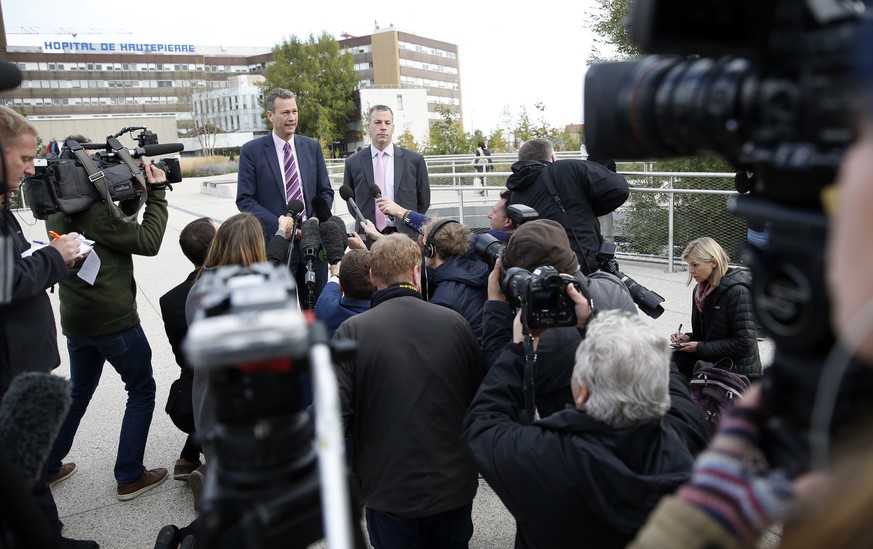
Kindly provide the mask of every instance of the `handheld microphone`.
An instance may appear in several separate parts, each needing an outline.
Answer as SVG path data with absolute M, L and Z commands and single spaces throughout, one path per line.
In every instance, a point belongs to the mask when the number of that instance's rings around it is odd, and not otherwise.
M 381 198 L 382 196 L 380 188 L 374 183 L 369 185 L 369 189 L 372 196 L 376 199 Z M 384 215 L 392 221 L 395 221 L 394 215 L 386 214 Z
M 354 192 L 350 187 L 343 185 L 345 186 L 340 187 L 340 194 L 342 199 L 346 200 L 350 209 L 354 214 L 358 224 L 362 224 L 365 220 L 365 219 L 357 205 L 354 199 Z
M 318 195 L 312 199 L 312 207 L 316 217 L 320 223 L 324 223 L 333 216 L 331 209 L 326 200 L 322 196 Z
M 16 466 L 28 487 L 33 486 L 40 476 L 50 451 L 71 403 L 69 383 L 63 378 L 47 373 L 28 372 L 16 376 L 12 381 L 7 392 L 0 403 L 0 445 L 5 451 L 10 461 Z
M 286 206 L 286 215 L 292 218 L 291 236 L 290 241 L 292 244 L 296 238 L 296 233 L 297 227 L 300 222 L 300 215 L 304 208 L 303 202 L 299 200 L 291 200 Z M 289 245 L 286 265 L 290 270 L 290 265 L 293 252 L 293 245 Z
M 310 289 L 315 285 L 316 277 L 312 267 L 313 260 L 317 257 L 318 250 L 321 246 L 321 241 L 319 233 L 319 223 L 317 218 L 311 218 L 302 224 L 302 232 L 300 241 L 303 257 L 306 263 L 305 285 Z
M 319 230 L 322 246 L 325 252 L 326 259 L 329 264 L 333 265 L 342 260 L 347 246 L 348 239 L 345 225 L 341 218 L 337 216 L 331 216 L 326 222 L 319 224 Z

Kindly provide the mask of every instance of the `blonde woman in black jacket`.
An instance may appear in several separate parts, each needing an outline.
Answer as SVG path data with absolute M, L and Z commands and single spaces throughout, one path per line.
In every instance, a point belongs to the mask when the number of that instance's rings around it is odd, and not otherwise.
M 728 256 L 720 245 L 712 238 L 702 237 L 690 242 L 681 255 L 688 265 L 689 279 L 698 282 L 693 292 L 691 333 L 672 333 L 671 338 L 674 348 L 673 357 L 682 373 L 690 378 L 696 361 L 701 360 L 714 363 L 754 379 L 761 375 L 762 367 L 757 344 L 757 336 L 751 289 L 751 277 L 747 270 L 728 266 Z

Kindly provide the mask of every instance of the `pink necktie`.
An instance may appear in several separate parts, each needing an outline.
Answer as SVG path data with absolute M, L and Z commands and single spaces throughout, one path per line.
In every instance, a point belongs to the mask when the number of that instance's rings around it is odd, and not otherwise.
M 383 163 L 384 151 L 378 151 L 375 169 L 375 181 L 384 197 L 386 196 L 385 192 L 384 171 Z M 375 225 L 378 231 L 382 231 L 386 225 L 386 218 L 379 208 L 375 206 Z
M 296 162 L 295 158 L 292 152 L 290 145 L 286 142 L 284 146 L 284 168 L 286 199 L 286 203 L 296 200 L 303 200 L 302 190 L 300 185 Z

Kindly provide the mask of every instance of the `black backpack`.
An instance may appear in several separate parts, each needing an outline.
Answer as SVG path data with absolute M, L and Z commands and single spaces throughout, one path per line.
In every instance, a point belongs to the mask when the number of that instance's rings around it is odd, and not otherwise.
M 731 371 L 733 365 L 729 359 L 722 359 L 715 363 L 700 360 L 695 364 L 690 382 L 690 389 L 691 397 L 703 414 L 710 431 L 710 436 L 714 435 L 722 418 L 729 413 L 751 384 L 746 376 Z M 724 360 L 728 360 L 731 369 L 725 369 L 717 365 Z

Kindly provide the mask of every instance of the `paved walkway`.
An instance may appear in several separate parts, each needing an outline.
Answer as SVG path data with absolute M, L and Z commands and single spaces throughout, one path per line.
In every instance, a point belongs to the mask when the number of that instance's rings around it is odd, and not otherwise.
M 185 483 L 170 479 L 154 490 L 129 502 L 119 502 L 116 498 L 113 468 L 125 396 L 122 382 L 115 372 L 108 368 L 81 424 L 67 461 L 77 462 L 77 473 L 53 489 L 67 537 L 96 539 L 104 549 L 151 548 L 159 528 L 168 523 L 183 525 L 195 519 L 191 494 Z M 237 212 L 231 193 L 220 196 L 200 193 L 203 180 L 229 180 L 232 176 L 187 179 L 168 194 L 170 213 L 164 241 L 158 257 L 135 257 L 138 311 L 153 351 L 153 365 L 158 397 L 145 458 L 146 467 L 165 467 L 171 470 L 186 436 L 174 427 L 163 410 L 170 385 L 178 376 L 178 370 L 163 328 L 158 301 L 160 296 L 183 280 L 192 268 L 178 246 L 179 233 L 188 222 L 204 215 L 221 221 Z M 691 287 L 686 286 L 687 272 L 666 273 L 663 266 L 622 261 L 621 269 L 639 283 L 663 296 L 665 312 L 659 319 L 649 319 L 653 326 L 666 337 L 682 323 L 690 324 Z M 514 522 L 494 493 L 483 481 L 474 504 L 475 531 L 470 546 L 475 549 L 512 547 L 514 537 Z M 34 220 L 27 211 L 18 213 L 26 238 L 39 240 L 45 238 L 44 223 Z M 62 364 L 55 372 L 68 378 L 69 373 L 66 342 L 58 327 Z M 765 365 L 772 359 L 772 345 L 766 341 L 759 343 Z M 51 295 L 57 318 L 57 292 Z M 497 196 L 481 199 L 490 206 Z

